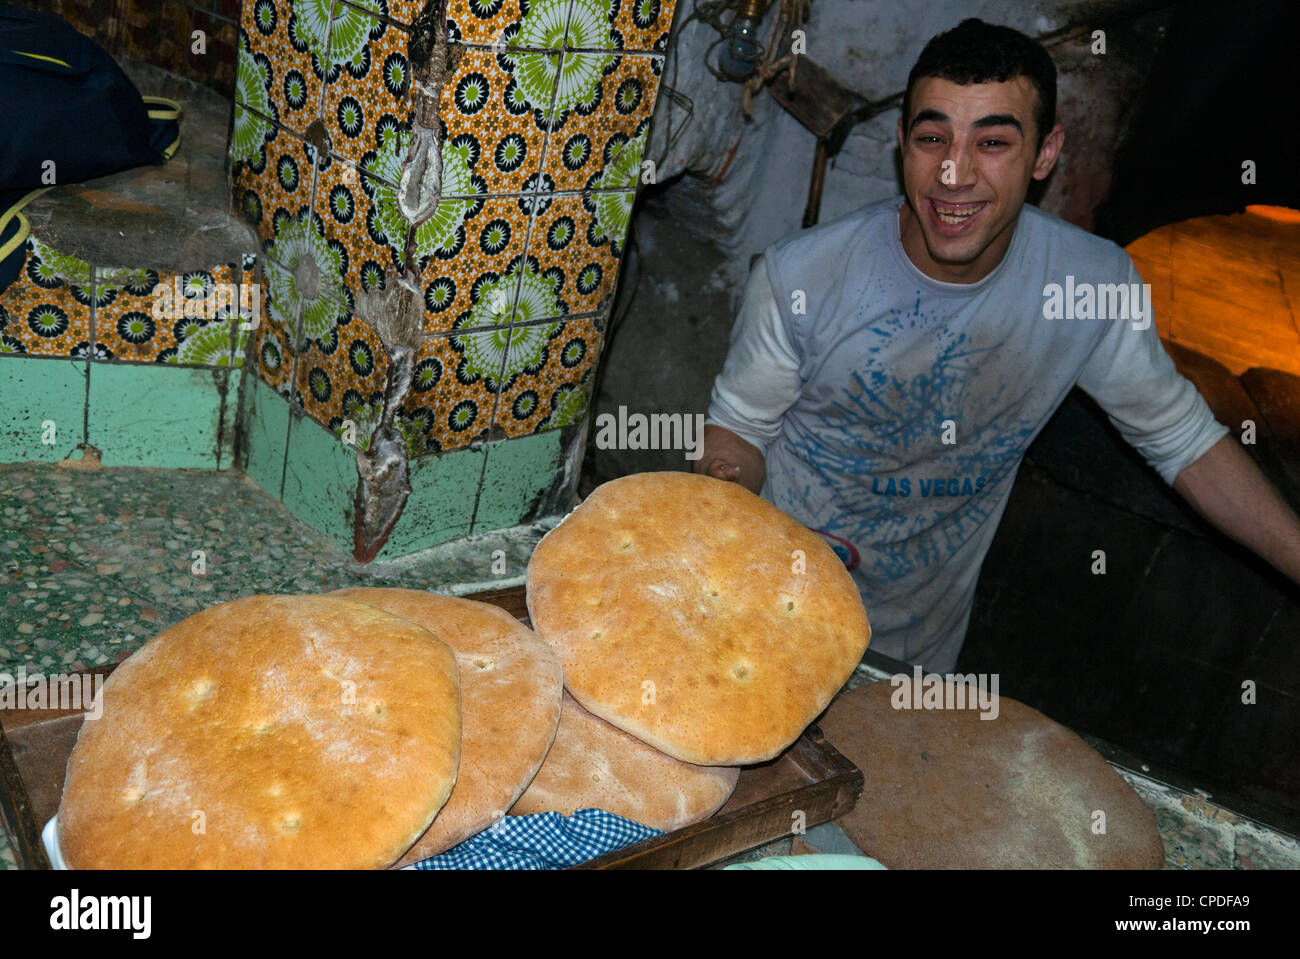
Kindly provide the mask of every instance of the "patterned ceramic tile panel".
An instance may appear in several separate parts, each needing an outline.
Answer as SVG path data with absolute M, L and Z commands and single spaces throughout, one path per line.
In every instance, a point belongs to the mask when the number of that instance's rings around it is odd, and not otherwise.
M 508 324 L 521 308 L 517 301 L 522 261 L 528 230 L 528 214 L 517 198 L 482 198 L 470 206 L 456 233 L 431 254 L 425 253 L 420 279 L 424 292 L 426 334 L 445 332 L 453 328 L 469 329 Z M 424 238 L 420 249 L 427 250 L 438 238 Z
M 248 44 L 249 33 L 242 31 L 236 104 L 230 151 L 233 163 L 232 180 L 232 207 L 234 212 L 256 229 L 264 249 L 277 232 L 275 225 L 289 215 L 301 215 L 310 205 L 313 167 L 306 143 L 277 124 L 281 113 L 274 100 L 276 91 L 271 79 L 275 72 L 267 55 L 253 53 Z M 320 83 L 309 75 L 306 83 Z M 273 5 L 264 9 L 275 10 Z
M 634 194 L 631 190 L 558 196 L 549 202 L 543 202 L 533 226 L 528 256 L 540 274 L 554 276 L 558 281 L 556 295 L 568 308 L 557 312 L 580 313 L 594 312 L 602 308 L 602 303 L 613 291 Z
M 511 362 L 517 371 L 513 382 L 502 392 L 494 421 L 512 438 L 578 423 L 585 409 L 601 344 L 601 337 L 591 317 L 575 317 L 559 323 L 515 328 L 511 331 Z
M 262 317 L 257 330 L 255 352 L 258 374 L 265 383 L 282 396 L 290 397 L 295 358 L 290 346 L 289 334 L 284 324 L 275 319 L 269 305 L 269 287 L 264 287 Z
M 97 358 L 146 363 L 156 361 L 162 353 L 164 362 L 176 355 L 178 339 L 202 327 L 208 320 L 204 317 L 184 317 L 184 304 L 180 308 L 175 319 L 154 317 L 154 287 L 166 283 L 169 297 L 173 296 L 175 274 L 161 274 L 152 270 L 133 271 L 137 276 L 120 278 L 122 286 L 114 284 L 115 278 L 100 268 L 96 287 L 95 338 Z M 184 300 L 197 308 L 198 302 Z
M 367 155 L 392 144 L 393 128 L 409 129 L 413 103 L 409 97 L 410 71 L 406 57 L 408 32 L 381 19 L 348 7 L 343 18 L 336 22 L 332 38 L 331 62 L 341 67 L 331 71 L 324 93 L 322 118 L 330 134 L 333 152 L 358 164 Z
M 449 0 L 447 7 L 449 33 L 453 38 L 465 43 L 492 43 L 501 37 L 503 28 L 518 21 L 529 8 L 528 0 Z M 407 23 L 411 22 L 412 8 L 417 14 L 422 4 L 417 0 L 393 0 L 390 4 L 394 18 Z M 568 0 L 558 0 L 564 4 Z
M 508 332 L 503 330 L 464 335 L 429 337 L 419 353 L 413 386 L 399 414 L 413 440 L 407 440 L 417 453 L 446 452 L 467 447 L 474 437 L 490 427 L 497 397 L 494 391 L 499 375 L 500 363 Z
M 337 326 L 347 324 L 353 305 L 350 292 L 341 280 L 346 253 L 339 241 L 326 239 L 320 218 L 314 216 L 307 220 L 287 222 L 276 241 L 264 266 L 267 291 L 267 315 L 287 333 L 290 349 L 297 352 L 311 340 L 329 342 Z
M 543 169 L 556 190 L 571 190 L 635 186 L 658 85 L 655 69 L 661 68 L 662 58 L 630 55 L 615 59 L 602 54 L 566 53 L 565 64 L 581 60 L 582 74 L 598 76 L 586 99 L 576 104 L 572 111 L 559 117 L 564 123 L 552 132 Z
M 241 22 L 239 60 L 237 67 L 235 99 L 266 117 L 300 133 L 318 116 L 321 91 L 329 66 L 327 42 L 329 0 L 245 0 Z
M 414 455 L 463 448 L 495 423 L 513 438 L 566 425 L 582 416 L 601 347 L 603 315 L 615 282 L 663 59 L 621 52 L 663 50 L 672 2 L 629 4 L 620 0 L 449 0 L 451 41 L 466 45 L 442 96 L 442 201 L 413 237 L 424 297 L 426 342 L 399 422 Z M 240 101 L 248 107 L 236 133 L 236 205 L 257 224 L 266 246 L 267 322 L 259 334 L 259 368 L 266 383 L 296 396 L 313 418 L 337 431 L 344 416 L 359 421 L 364 438 L 378 416 L 386 362 L 376 331 L 351 313 L 358 295 L 387 285 L 400 262 L 410 227 L 395 198 L 412 119 L 407 25 L 425 5 L 421 0 L 361 0 L 331 8 L 327 0 L 259 0 L 245 5 Z M 311 167 L 300 141 L 256 114 L 304 132 L 315 117 L 314 93 L 333 148 L 311 192 Z M 313 197 L 311 219 L 299 219 L 307 194 Z M 301 329 L 292 316 L 302 308 Z
M 240 365 L 243 353 L 231 350 L 231 333 L 239 315 L 239 292 L 231 266 L 173 275 L 146 269 L 92 267 L 84 261 L 59 253 L 33 237 L 27 241 L 24 268 L 0 299 L 0 353 L 25 353 L 33 355 L 88 357 L 101 361 L 219 366 Z M 167 288 L 165 301 L 155 292 L 160 284 Z M 243 344 L 248 336 L 240 332 L 235 343 Z M 92 309 L 91 289 L 96 293 Z
M 322 49 L 327 37 L 330 52 L 327 84 L 337 83 L 345 70 L 359 80 L 367 74 L 371 58 L 366 48 L 388 30 L 383 20 L 387 13 L 387 4 L 381 0 L 356 0 L 335 2 L 331 8 L 330 0 L 293 0 L 294 10 L 307 28 L 299 32 L 315 50 L 319 43 Z
M 557 0 L 449 0 L 448 17 L 454 28 L 450 33 L 465 43 L 491 44 L 499 39 L 532 48 L 647 51 L 664 52 L 675 7 L 673 0 L 644 0 L 636 4 L 625 0 Z
M 608 9 L 616 48 L 631 51 L 648 51 L 665 52 L 675 9 L 674 0 L 586 0 Z
M 399 257 L 405 248 L 409 227 L 398 211 L 394 187 L 359 171 L 351 164 L 335 157 L 319 172 L 313 211 L 338 262 L 338 270 L 330 282 L 340 288 L 340 295 L 353 303 L 358 294 L 384 288 L 389 274 L 400 267 Z
M 534 97 L 540 105 L 548 106 L 554 78 L 549 78 L 526 98 L 514 73 L 518 68 L 518 58 L 495 54 L 489 49 L 467 49 L 459 62 L 455 75 L 443 88 L 439 109 L 448 141 L 465 136 L 473 137 L 480 157 L 472 171 L 484 180 L 486 192 L 494 194 L 533 191 L 540 170 L 547 123 L 545 117 L 531 106 Z
M 570 49 L 624 49 L 622 39 L 613 28 L 617 0 L 611 4 L 610 0 L 574 0 L 569 10 L 565 48 Z M 525 29 L 521 32 L 526 43 L 528 31 Z
M 9 355 L 20 355 L 26 353 L 26 344 L 14 335 L 18 332 L 15 319 L 6 306 L 3 297 L 0 297 L 0 356 Z
M 46 356 L 86 356 L 90 345 L 90 266 L 82 261 L 55 251 L 31 236 L 26 243 L 26 259 L 19 275 L 0 295 L 4 326 L 0 334 L 0 352 Z
M 265 167 L 259 171 L 256 165 L 236 162 L 232 171 L 232 211 L 257 232 L 262 252 L 266 254 L 285 221 L 304 218 L 310 208 L 312 167 L 301 151 L 302 143 L 281 129 L 271 143 L 266 144 L 268 159 Z
M 96 270 L 95 357 L 130 362 L 153 362 L 208 366 L 231 366 L 232 354 L 232 326 L 238 313 L 235 301 L 239 295 L 231 268 L 224 266 L 212 270 L 161 274 L 152 270 Z M 154 288 L 161 285 L 167 292 L 155 295 Z M 239 333 L 236 343 L 243 343 L 247 334 Z M 235 349 L 235 358 L 242 356 L 242 350 Z M 100 356 L 106 349 L 110 356 Z
M 299 356 L 295 377 L 297 394 L 301 396 L 305 410 L 310 417 L 336 433 L 342 429 L 344 418 L 354 420 L 359 443 L 368 438 L 382 411 L 382 398 L 386 380 L 388 361 L 377 332 L 360 317 L 351 317 L 347 324 L 335 327 L 330 336 L 313 340 Z
M 519 49 L 510 44 L 498 58 L 498 62 L 513 75 L 514 85 L 505 94 L 506 108 L 519 111 L 530 109 L 537 127 L 555 129 L 565 123 L 571 111 L 585 109 L 594 95 L 594 88 L 611 57 L 603 54 L 565 57 L 562 53 Z M 510 43 L 519 44 L 526 42 L 526 21 Z

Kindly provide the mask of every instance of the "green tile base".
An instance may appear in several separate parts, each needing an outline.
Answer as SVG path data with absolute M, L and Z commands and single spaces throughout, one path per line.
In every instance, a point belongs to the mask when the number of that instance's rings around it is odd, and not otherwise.
M 71 457 L 84 440 L 86 392 L 86 361 L 66 359 L 0 355 L 0 463 L 54 462 Z
M 564 458 L 562 435 L 565 431 L 555 430 L 544 433 L 490 444 L 486 447 L 487 461 L 473 527 L 474 533 L 511 527 L 527 519 L 541 494 L 553 483 Z
M 301 414 L 291 414 L 288 435 L 288 454 L 285 467 L 282 502 L 296 517 L 322 534 L 350 555 L 353 547 L 353 502 L 357 484 L 356 453 L 323 427 Z
M 510 528 L 526 520 L 539 495 L 550 485 L 563 457 L 559 431 L 416 459 L 410 465 L 411 496 L 376 560 L 396 560 L 472 534 Z M 355 452 L 309 418 L 292 413 L 286 400 L 257 380 L 246 393 L 245 471 L 261 488 L 278 497 L 295 516 L 350 554 L 353 548 L 353 513 L 357 478 Z
M 377 556 L 381 561 L 407 555 L 468 535 L 472 529 L 477 490 L 485 459 L 484 450 L 464 449 L 439 456 L 431 455 L 415 459 L 409 466 L 412 492 L 388 540 Z
M 256 376 L 251 376 L 242 392 L 243 414 L 239 428 L 242 432 L 239 442 L 239 467 L 263 490 L 278 500 L 282 497 L 286 447 L 288 440 L 290 413 L 289 401 Z
M 97 363 L 91 363 L 87 442 L 100 451 L 102 465 L 186 469 L 222 469 L 231 466 L 233 425 L 238 399 L 239 370 L 191 368 L 162 365 Z
M 90 418 L 86 425 L 86 363 L 82 361 L 0 357 L 0 397 L 6 417 L 0 432 L 0 462 L 54 461 L 79 457 L 83 440 L 99 449 L 103 465 L 221 470 L 234 465 L 234 435 L 241 430 L 239 467 L 263 490 L 280 500 L 297 517 L 350 555 L 353 547 L 353 504 L 357 483 L 355 452 L 313 421 L 292 412 L 288 401 L 257 378 L 242 385 L 242 371 L 91 362 L 89 368 Z M 551 484 L 564 458 L 560 430 L 414 460 L 409 467 L 412 494 L 377 560 L 394 560 L 473 534 L 509 528 L 530 520 L 539 497 Z M 42 423 L 54 421 L 56 445 L 42 444 Z

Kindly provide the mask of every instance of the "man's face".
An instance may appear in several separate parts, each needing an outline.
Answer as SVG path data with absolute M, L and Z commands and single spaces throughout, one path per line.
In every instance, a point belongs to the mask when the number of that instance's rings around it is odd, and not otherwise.
M 917 267 L 930 277 L 946 282 L 971 283 L 988 274 L 1005 255 L 1031 180 L 1045 178 L 1051 170 L 1065 137 L 1060 125 L 1054 127 L 1039 150 L 1034 115 L 1037 93 L 1031 82 L 1023 76 L 1010 81 L 960 85 L 937 77 L 919 78 L 911 96 L 911 117 L 899 119 L 899 136 L 907 201 L 900 222 L 904 248 Z

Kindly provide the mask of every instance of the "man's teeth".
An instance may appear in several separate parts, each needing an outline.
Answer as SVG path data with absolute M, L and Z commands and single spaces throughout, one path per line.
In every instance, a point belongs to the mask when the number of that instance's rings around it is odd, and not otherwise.
M 970 207 L 947 207 L 935 203 L 933 206 L 939 219 L 943 222 L 951 224 L 961 223 L 977 213 L 982 208 L 983 204 Z

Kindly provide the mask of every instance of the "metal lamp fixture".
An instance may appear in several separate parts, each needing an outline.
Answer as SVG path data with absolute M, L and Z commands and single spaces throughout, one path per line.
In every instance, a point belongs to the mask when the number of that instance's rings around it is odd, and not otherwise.
M 727 43 L 719 58 L 718 68 L 730 78 L 740 81 L 747 79 L 753 75 L 763 55 L 763 47 L 758 37 L 759 28 L 768 5 L 768 0 L 739 0 L 737 12 L 730 27 Z

